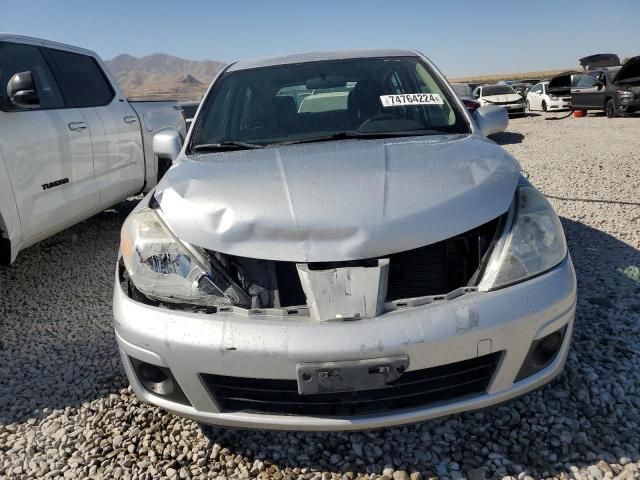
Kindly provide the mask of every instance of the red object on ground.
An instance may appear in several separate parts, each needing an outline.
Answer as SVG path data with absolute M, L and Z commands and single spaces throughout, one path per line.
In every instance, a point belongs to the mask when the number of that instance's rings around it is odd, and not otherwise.
M 575 111 L 574 109 L 573 116 L 576 117 L 586 117 L 587 115 L 587 111 L 582 109 L 576 109 Z

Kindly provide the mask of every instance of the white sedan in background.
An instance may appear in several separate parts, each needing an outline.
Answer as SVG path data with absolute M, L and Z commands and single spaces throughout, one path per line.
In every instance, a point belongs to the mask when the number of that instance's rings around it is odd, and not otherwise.
M 495 105 L 503 107 L 506 109 L 509 115 L 524 115 L 525 111 L 525 99 L 510 86 L 501 84 L 485 85 L 476 87 L 473 93 L 474 98 L 479 102 L 481 106 Z
M 536 110 L 547 111 L 554 110 L 565 110 L 571 108 L 571 95 L 566 95 L 558 96 L 553 93 L 548 91 L 549 82 L 542 82 L 535 85 L 528 93 L 526 99 L 526 106 L 529 111 Z

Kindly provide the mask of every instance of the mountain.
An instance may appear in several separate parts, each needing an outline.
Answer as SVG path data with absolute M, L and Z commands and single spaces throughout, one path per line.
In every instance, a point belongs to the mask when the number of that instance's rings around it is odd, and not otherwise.
M 226 63 L 208 60 L 198 61 L 184 59 L 165 54 L 158 53 L 138 58 L 127 54 L 121 54 L 105 63 L 113 74 L 128 97 L 139 99 L 145 98 L 154 99 L 171 98 L 181 100 L 199 100 L 214 77 L 225 65 Z

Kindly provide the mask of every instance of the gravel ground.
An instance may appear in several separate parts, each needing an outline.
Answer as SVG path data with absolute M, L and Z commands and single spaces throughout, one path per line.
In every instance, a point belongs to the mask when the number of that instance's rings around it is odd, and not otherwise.
M 483 478 L 640 479 L 640 157 L 640 118 L 612 119 L 596 117 L 549 120 L 561 114 L 546 114 L 512 120 L 509 130 L 496 139 L 518 158 L 534 183 L 550 196 L 563 221 L 578 274 L 579 298 L 573 345 L 565 373 L 549 386 L 502 406 L 408 426 L 361 433 L 288 433 L 210 430 L 206 438 L 196 424 L 139 402 L 130 392 L 118 358 L 111 325 L 110 298 L 119 227 L 135 202 L 126 202 L 23 252 L 11 269 L 0 269 L 0 478 L 251 478 L 371 478 L 416 479 L 433 477 L 478 480 Z

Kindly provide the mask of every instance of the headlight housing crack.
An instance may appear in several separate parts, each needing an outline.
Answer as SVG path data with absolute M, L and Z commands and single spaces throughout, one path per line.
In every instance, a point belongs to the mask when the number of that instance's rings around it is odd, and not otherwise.
M 567 255 L 567 247 L 563 229 L 559 219 L 553 208 L 543 194 L 528 183 L 518 187 L 505 227 L 505 231 L 493 251 L 478 286 L 481 291 L 493 290 L 526 280 L 550 270 L 562 262 Z
M 204 252 L 177 239 L 161 218 L 157 211 L 149 208 L 140 208 L 132 213 L 124 223 L 121 233 L 121 254 L 130 281 L 144 295 L 159 302 L 182 303 L 203 306 L 248 305 L 249 301 L 246 294 L 226 276 Z

